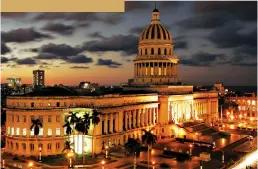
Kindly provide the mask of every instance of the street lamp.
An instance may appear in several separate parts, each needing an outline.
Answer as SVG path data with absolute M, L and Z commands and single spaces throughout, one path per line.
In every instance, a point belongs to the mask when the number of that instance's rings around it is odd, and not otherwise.
M 190 144 L 190 157 L 192 154 L 192 144 Z
M 72 162 L 72 158 L 74 155 L 74 153 L 73 152 L 69 152 L 67 155 L 69 159 L 69 168 L 73 168 Z
M 32 161 L 28 163 L 28 167 L 31 169 L 32 169 L 33 165 L 33 162 Z
M 40 146 L 39 149 L 39 162 L 42 162 L 41 157 L 41 152 L 42 148 Z
M 2 168 L 4 169 L 5 167 L 5 160 L 3 156 L 2 163 Z
M 104 169 L 105 161 L 103 159 L 101 163 L 102 165 L 102 169 Z
M 108 158 L 108 146 L 105 146 L 106 154 L 105 158 Z
M 222 150 L 221 149 L 222 153 L 222 165 L 224 165 L 224 151 Z
M 152 169 L 155 169 L 155 163 L 156 162 L 152 161 L 152 167 L 153 165 Z
M 134 169 L 136 169 L 137 164 L 136 163 L 136 151 L 135 154 L 134 165 Z

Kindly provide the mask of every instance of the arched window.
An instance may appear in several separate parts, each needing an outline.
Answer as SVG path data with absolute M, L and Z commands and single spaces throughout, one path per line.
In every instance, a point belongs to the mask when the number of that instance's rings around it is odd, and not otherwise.
M 165 47 L 164 51 L 164 55 L 167 55 L 167 51 Z
M 151 51 L 151 55 L 154 55 L 154 48 L 152 48 Z
M 158 55 L 162 54 L 161 53 L 161 49 L 159 47 L 158 49 Z
M 145 55 L 147 55 L 147 49 L 145 49 Z

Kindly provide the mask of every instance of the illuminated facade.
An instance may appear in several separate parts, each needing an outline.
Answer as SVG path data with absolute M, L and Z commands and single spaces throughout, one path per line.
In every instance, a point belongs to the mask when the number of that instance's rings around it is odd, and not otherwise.
M 43 87 L 45 84 L 45 71 L 43 70 L 34 70 L 33 73 L 33 86 L 36 87 Z
M 7 78 L 7 81 L 8 87 L 13 88 L 23 85 L 22 84 L 21 78 Z
M 5 151 L 16 154 L 29 156 L 38 154 L 38 145 L 42 146 L 42 155 L 50 155 L 61 154 L 64 147 L 64 140 L 68 138 L 65 134 L 63 126 L 66 116 L 69 112 L 87 112 L 91 113 L 93 108 L 103 113 L 100 118 L 100 123 L 96 126 L 94 136 L 92 133 L 93 126 L 91 126 L 89 133 L 85 138 L 84 145 L 82 147 L 82 136 L 75 135 L 75 151 L 82 154 L 82 148 L 87 152 L 92 152 L 92 139 L 93 139 L 94 148 L 93 152 L 97 154 L 102 152 L 107 145 L 110 149 L 118 145 L 122 145 L 127 141 L 129 137 L 141 139 L 142 129 L 147 129 L 154 128 L 154 134 L 161 136 L 169 136 L 175 133 L 175 124 L 193 120 L 202 120 L 206 123 L 209 124 L 218 119 L 218 95 L 216 91 L 212 92 L 193 92 L 193 86 L 187 85 L 182 85 L 178 76 L 178 65 L 179 59 L 173 55 L 173 48 L 172 37 L 165 27 L 161 25 L 159 20 L 160 14 L 156 8 L 152 14 L 151 24 L 145 29 L 141 35 L 138 47 L 139 51 L 138 55 L 134 61 L 134 78 L 129 85 L 124 85 L 123 88 L 126 92 L 132 90 L 131 94 L 115 94 L 99 96 L 58 96 L 52 97 L 48 96 L 18 97 L 8 97 L 6 110 L 7 114 L 7 120 L 6 124 L 7 128 L 6 145 Z M 36 139 L 30 129 L 31 124 L 30 120 L 37 117 L 43 121 L 43 127 L 40 132 L 40 136 Z M 136 90 L 145 91 L 149 91 L 149 94 L 132 94 Z M 69 139 L 73 142 L 73 136 Z

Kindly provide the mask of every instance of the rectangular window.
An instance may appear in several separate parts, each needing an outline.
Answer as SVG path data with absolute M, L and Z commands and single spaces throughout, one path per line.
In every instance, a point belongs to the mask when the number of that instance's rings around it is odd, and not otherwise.
M 23 128 L 22 135 L 24 136 L 28 135 L 26 133 L 26 128 Z
M 11 133 L 10 127 L 8 127 L 7 130 L 7 134 L 10 135 Z
M 48 122 L 52 122 L 51 116 L 48 116 Z
M 145 70 L 147 76 L 148 74 L 148 68 L 146 66 Z
M 66 101 L 65 103 L 64 101 L 64 107 L 68 106 L 67 105 Z
M 161 68 L 159 67 L 158 71 L 158 75 L 161 75 Z
M 19 136 L 20 134 L 20 128 L 16 128 L 16 135 Z
M 30 136 L 34 136 L 34 129 L 33 129 L 31 130 L 30 131 Z
M 151 75 L 154 75 L 154 69 L 155 68 L 151 67 Z
M 19 116 L 17 116 L 17 122 L 19 122 Z
M 34 116 L 31 116 L 31 121 L 34 120 Z
M 105 126 L 104 127 L 105 121 L 103 119 L 102 124 L 102 134 L 106 133 L 105 132 L 104 130 Z
M 48 129 L 48 136 L 52 136 L 52 129 Z
M 56 105 L 56 107 L 60 107 L 60 102 L 57 102 Z
M 32 102 L 31 105 L 31 107 L 34 107 L 34 102 Z
M 42 124 L 43 122 L 43 116 L 39 116 L 39 120 L 40 120 Z
M 47 149 L 50 150 L 51 150 L 51 144 L 50 142 L 47 146 Z
M 168 74 L 167 73 L 167 69 L 168 68 L 164 67 L 164 75 Z
M 12 127 L 11 130 L 11 135 L 14 135 L 14 127 Z
M 26 150 L 26 144 L 24 143 L 22 143 L 22 146 L 23 150 Z
M 60 143 L 56 143 L 56 149 L 59 150 L 60 148 Z
M 111 130 L 110 129 L 110 120 L 108 120 L 108 134 Z
M 67 127 L 64 127 L 64 135 L 67 135 L 66 132 Z
M 56 136 L 60 136 L 61 135 L 60 132 L 60 128 L 56 128 Z
M 43 128 L 40 128 L 39 131 L 39 136 L 43 136 Z
M 116 128 L 115 123 L 115 119 L 113 119 L 113 132 L 115 132 L 115 126 Z
M 60 122 L 60 116 L 56 116 L 56 122 Z

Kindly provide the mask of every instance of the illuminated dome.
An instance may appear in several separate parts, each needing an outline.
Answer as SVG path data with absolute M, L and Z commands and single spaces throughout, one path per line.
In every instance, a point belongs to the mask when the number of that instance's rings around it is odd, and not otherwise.
M 134 84 L 139 85 L 156 85 L 173 84 L 177 84 L 180 82 L 180 78 L 178 76 L 178 65 L 179 61 L 177 57 L 173 55 L 174 47 L 171 34 L 168 31 L 160 22 L 160 12 L 155 8 L 152 13 L 151 23 L 142 32 L 139 39 L 138 54 L 134 60 Z
M 139 44 L 145 43 L 149 43 L 155 41 L 155 43 L 159 42 L 160 41 L 162 43 L 167 43 L 172 44 L 172 37 L 170 33 L 168 31 L 160 22 L 160 14 L 158 10 L 156 9 L 154 9 L 152 13 L 152 15 L 151 24 L 146 28 L 142 31 L 139 41 Z

